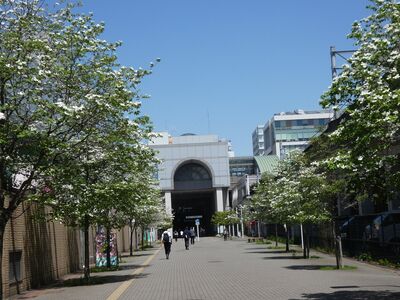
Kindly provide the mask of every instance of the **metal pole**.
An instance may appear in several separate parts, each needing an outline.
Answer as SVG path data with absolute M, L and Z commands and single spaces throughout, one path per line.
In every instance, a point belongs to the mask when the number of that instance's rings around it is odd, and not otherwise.
M 240 205 L 240 209 L 241 213 L 240 214 L 241 218 L 240 216 L 241 226 L 241 237 L 244 237 L 244 232 L 243 221 L 242 208 Z
M 334 46 L 331 46 L 330 48 L 331 66 L 332 80 L 333 80 L 337 77 L 336 60 L 336 51 Z M 337 117 L 337 105 L 336 98 L 335 96 L 335 101 L 334 114 L 333 118 L 336 119 Z
M 239 223 L 236 223 L 236 232 L 238 237 L 240 237 L 239 227 Z M 236 216 L 238 216 L 238 211 L 237 207 L 235 208 L 236 212 Z
M 330 49 L 331 65 L 332 80 L 336 78 L 337 74 L 336 61 L 336 50 L 334 46 L 331 46 Z
M 198 224 L 196 225 L 197 229 L 197 241 L 199 241 L 199 225 Z
M 301 246 L 303 250 L 304 248 L 304 241 L 303 230 L 303 226 L 304 225 L 300 224 L 301 238 Z
M 258 219 L 257 224 L 258 236 L 260 239 L 261 234 L 260 231 L 260 222 Z

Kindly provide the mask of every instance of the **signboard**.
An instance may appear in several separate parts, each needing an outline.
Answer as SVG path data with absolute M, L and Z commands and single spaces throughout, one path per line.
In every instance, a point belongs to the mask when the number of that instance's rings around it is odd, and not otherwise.
M 200 220 L 198 219 L 195 220 L 195 224 L 196 226 L 200 225 Z
M 193 216 L 187 216 L 184 218 L 189 219 L 198 219 L 202 218 L 202 215 L 195 215 Z
M 96 237 L 96 266 L 100 267 L 108 265 L 107 264 L 107 253 L 106 249 L 107 249 L 106 233 L 104 228 L 102 228 L 97 232 Z M 115 239 L 117 238 L 115 233 L 110 233 L 110 253 L 111 265 L 114 266 L 118 265 L 117 253 L 116 244 L 117 240 Z

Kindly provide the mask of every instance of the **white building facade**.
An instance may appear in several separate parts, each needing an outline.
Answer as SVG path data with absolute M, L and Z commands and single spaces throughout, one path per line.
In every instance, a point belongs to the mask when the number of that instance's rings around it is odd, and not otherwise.
M 187 134 L 175 137 L 170 136 L 167 132 L 162 132 L 160 137 L 153 139 L 149 146 L 158 152 L 157 157 L 162 161 L 158 168 L 158 178 L 161 190 L 164 196 L 166 210 L 174 215 L 173 230 L 182 230 L 186 227 L 194 227 L 196 219 L 200 221 L 200 226 L 203 234 L 210 235 L 217 233 L 217 227 L 210 223 L 211 217 L 215 211 L 223 211 L 228 205 L 228 191 L 230 183 L 228 152 L 228 141 L 219 139 L 217 135 L 199 135 Z
M 302 151 L 307 147 L 311 138 L 318 136 L 333 117 L 333 112 L 328 110 L 316 111 L 305 111 L 300 109 L 293 112 L 283 112 L 276 114 L 265 124 L 263 129 L 264 143 L 264 155 L 276 155 L 281 159 L 285 157 L 290 151 L 298 149 Z
M 257 128 L 253 131 L 252 135 L 253 153 L 254 156 L 258 156 L 263 155 L 265 154 L 264 143 L 264 126 L 262 125 L 257 125 Z

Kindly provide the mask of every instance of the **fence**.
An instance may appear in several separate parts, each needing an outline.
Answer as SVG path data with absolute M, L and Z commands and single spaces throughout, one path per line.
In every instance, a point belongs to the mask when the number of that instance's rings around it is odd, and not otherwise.
M 353 257 L 361 257 L 369 259 L 386 259 L 394 263 L 400 263 L 400 213 L 385 213 L 372 215 L 338 217 L 335 221 L 335 230 L 336 234 L 341 236 L 343 251 L 345 255 Z M 310 244 L 312 248 L 318 248 L 329 252 L 333 252 L 334 246 L 333 230 L 332 229 L 333 223 L 313 225 L 305 226 L 310 234 Z M 301 244 L 299 225 L 289 227 L 291 240 L 296 244 Z M 275 234 L 275 224 L 268 224 L 267 226 L 268 237 Z M 278 235 L 285 239 L 285 231 L 282 225 L 278 225 Z

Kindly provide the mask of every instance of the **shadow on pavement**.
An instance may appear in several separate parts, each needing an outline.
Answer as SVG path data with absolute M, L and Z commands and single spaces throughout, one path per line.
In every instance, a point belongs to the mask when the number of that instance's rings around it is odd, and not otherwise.
M 261 250 L 259 251 L 246 251 L 245 253 L 253 254 L 251 253 L 258 254 L 286 254 L 284 253 L 288 254 L 292 254 L 289 252 L 284 251 L 286 250 L 277 250 L 273 251 L 267 250 Z
M 266 251 L 265 247 L 255 247 L 251 248 L 246 248 L 243 250 L 251 250 L 249 251 L 254 250 L 260 250 L 265 249 Z
M 53 288 L 64 288 L 82 286 L 90 286 L 106 284 L 113 283 L 128 281 L 128 280 L 135 279 L 145 278 L 149 275 L 145 273 L 141 273 L 141 274 L 134 275 L 130 274 L 126 275 L 119 275 L 91 276 L 89 283 L 85 280 L 82 278 L 77 278 L 66 280 L 55 285 Z
M 138 264 L 130 264 L 128 265 L 120 265 L 119 267 L 120 269 L 118 271 L 133 269 L 142 268 L 140 267 L 145 267 L 145 266 Z
M 145 278 L 150 274 L 146 273 L 140 273 L 142 274 L 132 275 L 115 275 L 101 276 L 101 280 L 102 279 L 104 284 L 111 283 L 121 282 L 133 279 L 138 279 Z
M 285 268 L 292 270 L 321 270 L 321 268 L 328 267 L 326 268 L 335 267 L 335 265 L 295 265 L 293 266 L 286 266 Z M 301 258 L 303 257 L 298 257 Z
M 133 254 L 132 256 L 128 255 L 123 255 L 120 257 L 125 258 L 132 258 L 146 256 L 152 255 L 152 253 L 142 253 L 140 254 Z
M 263 257 L 263 259 L 267 260 L 271 260 L 290 259 L 288 260 L 297 259 L 304 259 L 303 256 L 292 256 L 288 255 L 286 256 L 275 256 L 267 257 Z
M 301 299 L 312 299 L 319 300 L 317 299 L 332 300 L 342 300 L 353 299 L 374 300 L 379 299 L 392 300 L 396 300 L 400 299 L 400 292 L 384 291 L 378 291 L 361 290 L 357 291 L 337 291 L 330 293 L 321 293 L 303 294 Z

